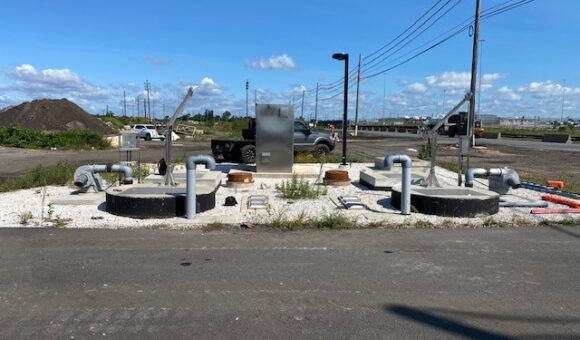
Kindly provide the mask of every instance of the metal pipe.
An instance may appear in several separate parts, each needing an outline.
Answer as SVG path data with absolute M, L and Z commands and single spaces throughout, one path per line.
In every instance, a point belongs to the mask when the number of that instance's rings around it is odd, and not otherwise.
M 410 200 L 411 173 L 412 161 L 410 157 L 406 155 L 402 154 L 392 154 L 385 157 L 384 164 L 385 169 L 390 170 L 392 166 L 396 163 L 401 163 L 402 169 L 402 178 L 401 201 L 401 214 L 406 215 L 410 214 Z
M 196 214 L 196 164 L 204 164 L 206 168 L 212 170 L 216 168 L 216 164 L 215 160 L 212 156 L 206 155 L 192 155 L 187 158 L 186 163 L 186 167 L 187 171 L 186 176 L 186 218 L 193 220 Z
M 521 201 L 519 202 L 500 202 L 499 205 L 501 207 L 509 208 L 513 207 L 516 208 L 520 207 L 525 208 L 544 208 L 548 207 L 548 203 L 544 201 Z
M 521 187 L 521 184 L 518 173 L 512 169 L 506 168 L 492 168 L 488 169 L 482 168 L 469 168 L 465 175 L 465 187 L 473 187 L 474 177 L 477 176 L 501 176 L 503 182 L 508 186 L 512 188 L 516 189 Z
M 124 175 L 123 184 L 133 184 L 133 172 L 131 167 L 127 165 L 121 164 L 112 164 L 98 165 L 92 164 L 94 165 L 85 165 L 78 168 L 75 172 L 74 184 L 78 187 L 82 188 L 87 185 L 90 181 L 88 174 L 103 173 L 107 172 L 108 173 L 114 172 L 115 173 L 123 173 Z

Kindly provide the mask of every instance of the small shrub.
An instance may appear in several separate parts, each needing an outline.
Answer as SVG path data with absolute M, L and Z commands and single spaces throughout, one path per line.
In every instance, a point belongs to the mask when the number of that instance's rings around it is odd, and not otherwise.
M 53 219 L 49 219 L 53 222 L 55 227 L 63 227 L 69 224 L 72 220 L 73 219 L 67 218 L 63 218 L 59 215 L 58 215 Z
M 415 226 L 417 228 L 431 228 L 433 227 L 433 223 L 427 220 L 418 219 L 417 221 L 416 219 Z
M 25 225 L 27 225 L 29 222 L 33 217 L 32 213 L 29 211 L 25 212 L 23 212 L 18 215 L 20 224 Z
M 110 147 L 110 144 L 105 140 L 101 134 L 94 131 L 84 130 L 78 130 L 55 132 L 44 132 L 36 130 L 28 129 L 17 126 L 11 126 L 9 127 L 0 127 L 0 145 L 5 146 L 21 148 L 46 149 L 53 147 L 64 149 L 82 150 L 93 149 L 105 149 Z
M 298 178 L 297 176 L 293 176 L 291 180 L 284 181 L 280 184 L 276 184 L 275 189 L 276 187 L 277 192 L 281 194 L 283 198 L 294 199 L 313 199 L 317 198 L 322 195 L 326 195 L 327 189 L 324 187 L 313 185 L 308 181 L 302 178 Z
M 347 217 L 340 213 L 334 213 L 325 215 L 317 219 L 311 220 L 311 224 L 315 227 L 319 229 L 344 229 L 354 225 L 354 223 Z
M 292 230 L 296 230 L 301 229 L 307 226 L 309 222 L 303 210 L 296 218 L 292 219 L 285 218 L 283 213 L 278 214 L 271 222 L 271 226 L 275 228 L 285 229 Z
M 455 225 L 454 221 L 448 218 L 447 218 L 445 219 L 441 222 L 441 224 L 442 226 L 447 227 L 454 227 Z
M 429 143 L 425 143 L 425 144 L 420 145 L 418 152 L 418 156 L 417 157 L 422 160 L 425 160 L 430 158 L 430 148 Z

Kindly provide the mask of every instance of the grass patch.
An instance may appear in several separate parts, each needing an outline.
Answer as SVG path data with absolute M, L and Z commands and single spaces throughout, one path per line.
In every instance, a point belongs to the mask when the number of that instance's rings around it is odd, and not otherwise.
M 504 135 L 517 134 L 521 134 L 533 136 L 542 136 L 546 134 L 569 134 L 574 137 L 580 137 L 580 130 L 574 128 L 570 126 L 560 126 L 559 128 L 553 129 L 539 128 L 541 129 L 528 129 L 506 128 L 490 128 L 486 127 L 484 128 L 485 132 L 491 132 L 493 133 L 500 132 Z
M 307 152 L 300 152 L 295 155 L 294 159 L 294 163 L 338 163 L 342 162 L 341 154 L 335 153 L 331 153 L 318 157 L 311 153 Z M 347 163 L 364 163 L 369 161 L 367 159 L 357 154 L 347 154 Z
M 427 220 L 419 219 L 415 221 L 415 227 L 418 228 L 431 228 L 434 226 L 432 222 L 431 222 Z
M 487 217 L 483 220 L 483 226 L 486 227 L 499 227 L 501 228 L 508 227 L 508 223 L 504 221 L 500 221 L 491 216 Z
M 0 145 L 10 147 L 37 149 L 46 149 L 54 147 L 61 149 L 81 150 L 94 149 L 106 149 L 110 147 L 109 142 L 105 140 L 101 134 L 93 131 L 84 130 L 80 131 L 44 132 L 36 130 L 28 129 L 17 126 L 12 126 L 8 127 L 0 127 Z
M 316 219 L 310 220 L 311 224 L 318 229 L 345 229 L 354 225 L 355 223 L 341 213 L 333 213 L 331 214 L 322 216 Z
M 568 217 L 566 218 L 561 220 L 557 220 L 543 219 L 540 223 L 541 225 L 546 226 L 552 225 L 573 226 L 580 226 L 580 218 L 576 218 Z
M 284 181 L 280 184 L 276 184 L 275 188 L 279 194 L 280 193 L 283 198 L 294 199 L 314 199 L 327 194 L 327 188 L 312 184 L 308 181 L 303 178 L 298 178 L 297 176 L 293 176 L 291 180 Z
M 344 215 L 337 212 L 320 216 L 321 217 L 307 217 L 303 210 L 296 218 L 286 218 L 283 212 L 275 216 L 270 223 L 271 227 L 281 229 L 285 229 L 293 231 L 307 228 L 324 229 L 331 229 L 335 230 L 344 229 L 357 225 L 353 221 Z
M 33 217 L 32 213 L 29 211 L 25 211 L 27 212 L 23 212 L 18 215 L 19 221 L 19 223 L 26 226 Z
M 30 172 L 16 178 L 6 180 L 6 181 L 0 184 L 0 192 L 5 192 L 43 186 L 46 185 L 64 185 L 72 181 L 75 168 L 71 165 L 65 162 L 59 162 L 56 166 L 47 168 L 40 165 L 36 167 Z

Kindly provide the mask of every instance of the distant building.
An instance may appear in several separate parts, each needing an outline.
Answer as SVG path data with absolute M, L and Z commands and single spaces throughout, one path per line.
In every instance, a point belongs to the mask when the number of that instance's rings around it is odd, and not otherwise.
M 500 126 L 501 124 L 500 122 L 501 120 L 499 116 L 490 114 L 478 114 L 480 115 L 476 115 L 475 121 L 481 121 L 483 126 L 486 127 Z

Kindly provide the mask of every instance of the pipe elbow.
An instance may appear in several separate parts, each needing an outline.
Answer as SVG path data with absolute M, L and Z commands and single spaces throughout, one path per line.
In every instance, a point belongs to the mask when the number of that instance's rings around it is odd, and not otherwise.
M 212 156 L 206 155 L 192 155 L 187 158 L 186 163 L 186 169 L 189 170 L 195 170 L 196 163 L 197 164 L 203 164 L 207 167 L 205 168 L 212 170 L 216 168 L 216 164 L 215 160 Z
M 388 170 L 390 170 L 395 163 L 401 163 L 403 168 L 411 168 L 412 164 L 412 162 L 411 158 L 407 155 L 401 154 L 390 154 L 385 157 L 384 162 L 384 167 Z
M 517 189 L 521 187 L 522 186 L 521 181 L 518 174 L 515 170 L 511 169 L 507 169 L 505 173 L 505 178 L 506 184 L 507 184 L 512 188 Z
M 489 172 L 485 169 L 483 168 L 470 168 L 466 171 L 465 178 L 465 187 L 473 187 L 474 179 L 476 175 L 485 175 Z

